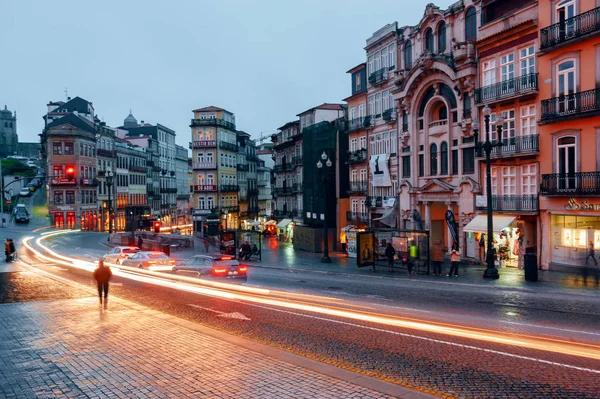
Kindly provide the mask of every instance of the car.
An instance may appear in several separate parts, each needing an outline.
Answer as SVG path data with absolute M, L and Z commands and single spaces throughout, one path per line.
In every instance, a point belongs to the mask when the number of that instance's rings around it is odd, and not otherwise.
M 104 255 L 103 260 L 108 263 L 113 263 L 120 264 L 123 260 L 140 251 L 139 247 L 129 246 L 117 246 L 111 250 L 108 254 Z
M 37 188 L 35 184 L 31 183 L 30 183 L 25 186 L 32 192 L 34 192 L 36 189 Z
M 217 254 L 213 255 L 207 254 L 205 255 L 196 255 L 175 266 L 172 271 L 174 273 L 184 272 L 197 274 L 198 276 L 247 279 L 247 265 L 242 264 L 234 257 L 229 255 Z
M 29 223 L 29 215 L 27 210 L 23 204 L 18 204 L 14 211 L 15 215 L 15 222 L 18 223 Z
M 175 266 L 176 262 L 168 256 L 162 252 L 154 251 L 140 251 L 121 261 L 121 265 L 126 266 L 155 271 L 172 271 Z
M 24 187 L 20 190 L 19 195 L 22 196 L 29 196 L 31 195 L 31 191 L 28 187 Z

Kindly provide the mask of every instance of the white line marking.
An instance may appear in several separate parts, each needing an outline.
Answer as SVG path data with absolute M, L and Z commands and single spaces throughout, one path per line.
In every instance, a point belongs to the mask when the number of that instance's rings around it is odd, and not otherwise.
M 51 268 L 61 271 L 69 271 L 69 269 L 63 268 L 53 265 L 52 264 Z
M 220 317 L 230 318 L 233 319 L 246 320 L 250 321 L 251 319 L 238 312 L 228 313 L 216 310 L 198 305 L 192 304 L 188 304 L 188 306 L 208 311 L 215 313 Z
M 123 283 L 110 283 L 110 285 L 115 286 L 123 286 Z
M 246 305 L 265 309 L 319 320 L 329 322 L 380 332 L 406 337 L 447 345 L 480 351 L 515 358 L 537 362 L 554 366 L 558 366 L 596 374 L 600 374 L 600 370 L 591 369 L 577 366 L 524 356 L 470 345 L 461 344 L 443 340 L 418 336 L 417 335 L 392 331 L 374 327 L 365 326 L 353 323 L 329 319 L 324 317 L 309 315 L 291 311 L 268 307 L 269 306 L 258 305 L 244 302 Z

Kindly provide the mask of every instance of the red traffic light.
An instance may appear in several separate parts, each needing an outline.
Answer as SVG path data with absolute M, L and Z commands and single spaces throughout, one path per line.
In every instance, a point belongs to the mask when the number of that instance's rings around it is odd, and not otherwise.
M 67 171 L 66 169 L 67 174 L 71 174 L 74 173 L 74 169 L 73 167 L 69 167 L 68 169 L 67 167 Z
M 161 222 L 157 221 L 155 222 L 154 223 L 154 231 L 155 233 L 159 233 L 160 231 L 161 226 Z

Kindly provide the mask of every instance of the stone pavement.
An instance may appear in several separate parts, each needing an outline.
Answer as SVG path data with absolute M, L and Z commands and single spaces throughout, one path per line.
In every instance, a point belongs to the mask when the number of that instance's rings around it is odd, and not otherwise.
M 224 333 L 117 298 L 110 298 L 107 309 L 100 308 L 95 297 L 89 296 L 83 298 L 43 302 L 0 304 L 0 398 L 11 398 L 241 398 L 428 398 L 432 396 L 321 363 Z

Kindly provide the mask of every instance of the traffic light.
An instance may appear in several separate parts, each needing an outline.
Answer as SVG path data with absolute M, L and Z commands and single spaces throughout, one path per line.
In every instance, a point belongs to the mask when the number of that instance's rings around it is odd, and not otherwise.
M 161 222 L 157 221 L 155 221 L 153 227 L 154 225 L 154 233 L 158 234 L 160 231 L 161 226 Z
M 75 170 L 73 166 L 67 166 L 66 171 L 66 176 L 67 180 L 72 181 L 76 180 L 75 179 Z

